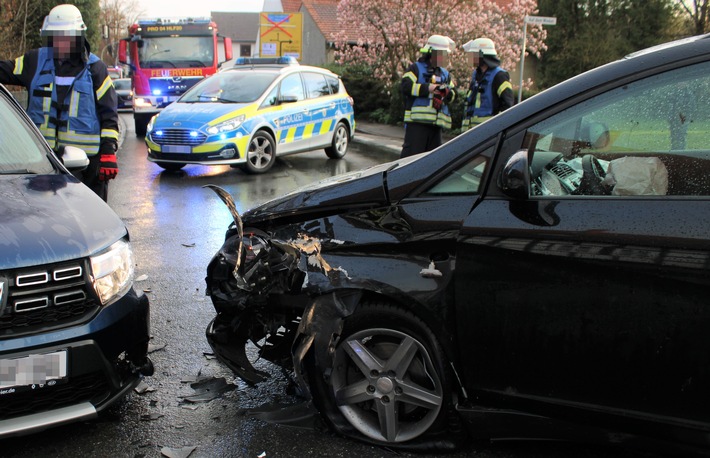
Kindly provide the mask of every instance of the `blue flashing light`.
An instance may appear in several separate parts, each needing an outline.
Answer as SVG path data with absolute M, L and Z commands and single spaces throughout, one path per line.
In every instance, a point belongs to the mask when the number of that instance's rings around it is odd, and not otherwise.
M 219 138 L 221 139 L 219 140 L 225 140 L 227 138 L 226 134 L 222 133 Z
M 275 65 L 273 64 L 282 65 L 299 65 L 299 64 L 296 58 L 292 56 L 282 56 L 278 57 L 264 57 L 260 58 L 252 57 L 238 57 L 235 61 L 234 66 L 242 65 L 252 65 L 267 64 Z
M 153 95 L 160 95 L 162 94 L 161 90 L 157 89 L 156 89 L 152 91 Z
M 198 132 L 194 131 L 190 131 L 189 135 L 191 136 L 189 137 L 196 137 L 198 136 Z
M 163 131 L 161 130 L 159 130 L 154 132 L 154 135 L 158 136 L 162 136 L 163 135 Z

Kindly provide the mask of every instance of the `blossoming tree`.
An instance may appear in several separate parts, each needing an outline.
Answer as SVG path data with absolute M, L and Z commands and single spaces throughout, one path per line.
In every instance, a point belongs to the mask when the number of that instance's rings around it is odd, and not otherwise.
M 343 64 L 359 63 L 370 66 L 374 77 L 387 83 L 398 82 L 410 64 L 419 57 L 421 48 L 431 34 L 445 35 L 453 39 L 456 45 L 450 56 L 449 69 L 457 80 L 463 82 L 469 80 L 472 70 L 463 56 L 462 45 L 472 39 L 486 37 L 494 40 L 503 69 L 512 70 L 520 64 L 524 15 L 534 15 L 537 11 L 537 2 L 533 0 L 513 0 L 509 1 L 477 0 L 341 0 L 338 7 L 339 32 L 330 38 L 335 42 L 337 62 Z M 545 32 L 541 26 L 532 27 L 528 25 L 526 51 L 538 56 L 545 48 L 544 42 Z

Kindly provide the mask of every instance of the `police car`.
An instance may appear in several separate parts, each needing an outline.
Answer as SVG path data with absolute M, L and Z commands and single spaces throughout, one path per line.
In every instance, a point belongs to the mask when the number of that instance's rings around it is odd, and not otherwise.
M 322 68 L 300 65 L 294 58 L 240 58 L 235 61 L 235 65 L 201 81 L 150 121 L 145 138 L 148 149 L 148 159 L 167 170 L 180 170 L 185 164 L 228 165 L 241 168 L 250 173 L 264 173 L 272 167 L 277 156 L 315 150 L 323 148 L 329 158 L 338 159 L 344 157 L 355 130 L 353 102 L 338 75 Z

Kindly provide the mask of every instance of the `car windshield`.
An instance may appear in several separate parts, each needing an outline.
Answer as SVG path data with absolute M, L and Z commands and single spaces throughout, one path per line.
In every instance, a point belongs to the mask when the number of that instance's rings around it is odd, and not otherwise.
M 212 66 L 214 59 L 214 50 L 213 37 L 191 37 L 168 37 L 144 38 L 138 52 L 139 64 L 141 68 L 198 68 Z
M 131 80 L 129 79 L 118 79 L 113 81 L 114 86 L 116 90 L 130 90 L 131 88 Z
M 211 102 L 234 103 L 251 103 L 257 100 L 272 83 L 276 79 L 277 73 L 252 71 L 229 71 L 216 74 L 198 83 L 179 100 L 180 102 L 197 103 L 202 102 L 207 103 Z
M 23 119 L 5 93 L 0 93 L 0 174 L 34 173 L 39 174 L 53 173 L 54 167 L 47 157 L 47 150 L 40 137 L 33 132 L 34 127 Z

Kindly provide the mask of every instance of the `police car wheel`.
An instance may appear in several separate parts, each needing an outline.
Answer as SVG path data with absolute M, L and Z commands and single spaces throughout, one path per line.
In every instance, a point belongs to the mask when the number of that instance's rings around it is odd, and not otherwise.
M 326 155 L 332 159 L 338 159 L 345 156 L 349 143 L 349 131 L 345 123 L 339 122 L 336 126 L 333 137 L 332 142 L 330 147 L 325 148 Z
M 263 173 L 269 170 L 275 162 L 276 154 L 276 148 L 274 138 L 267 132 L 262 130 L 255 133 L 250 141 L 247 153 L 246 162 L 244 166 L 244 170 L 249 173 L 256 174 Z
M 177 171 L 182 169 L 185 165 L 186 164 L 176 163 L 160 162 L 156 162 L 157 165 L 164 169 L 168 171 Z

